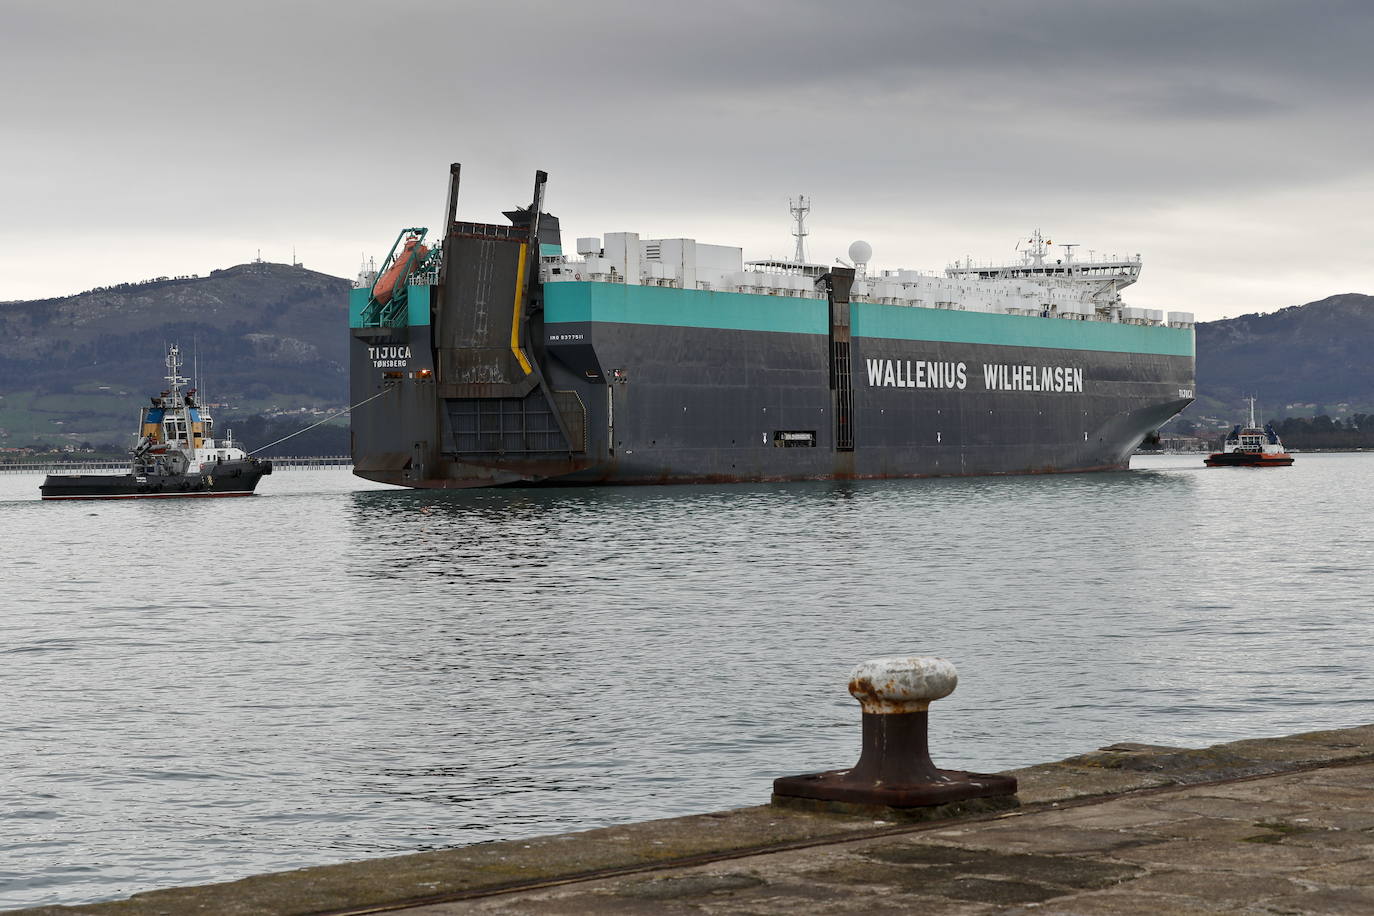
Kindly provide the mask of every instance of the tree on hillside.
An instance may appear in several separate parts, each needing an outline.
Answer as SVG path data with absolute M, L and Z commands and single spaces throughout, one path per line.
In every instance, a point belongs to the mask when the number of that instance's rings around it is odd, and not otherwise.
M 351 446 L 348 426 L 328 424 L 301 432 L 318 419 L 311 417 L 299 419 L 269 418 L 258 415 L 216 419 L 216 428 L 222 431 L 232 429 L 234 437 L 248 451 L 263 449 L 259 457 L 342 455 L 349 454 Z M 286 441 L 267 449 L 263 447 L 289 436 Z
M 1312 418 L 1291 417 L 1270 421 L 1287 447 L 1303 450 L 1358 448 L 1374 448 L 1374 415 L 1357 413 L 1346 422 L 1323 415 Z

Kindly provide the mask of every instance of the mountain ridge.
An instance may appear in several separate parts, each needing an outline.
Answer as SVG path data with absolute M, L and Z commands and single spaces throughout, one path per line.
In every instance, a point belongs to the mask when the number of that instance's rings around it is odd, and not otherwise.
M 1198 324 L 1196 337 L 1198 402 L 1184 416 L 1223 412 L 1232 417 L 1250 395 L 1256 398 L 1266 418 L 1325 412 L 1340 405 L 1339 414 L 1374 409 L 1374 363 L 1368 356 L 1374 346 L 1374 296 L 1358 293 L 1344 293 L 1266 313 L 1254 313 Z
M 90 290 L 70 296 L 0 302 L 0 448 L 28 443 L 82 440 L 122 443 L 132 427 L 137 404 L 163 387 L 165 344 L 178 341 L 192 373 L 197 362 L 204 401 L 228 405 L 239 416 L 280 414 L 305 408 L 338 409 L 347 404 L 347 297 L 351 282 L 296 265 L 254 262 L 213 271 L 206 277 L 169 277 Z M 1255 313 L 1197 324 L 1197 402 L 1167 428 L 1231 424 L 1241 414 L 1246 396 L 1256 396 L 1267 418 L 1331 411 L 1336 416 L 1374 409 L 1374 363 L 1365 356 L 1374 348 L 1374 296 L 1347 292 L 1269 313 Z
M 178 342 L 186 358 L 185 372 L 198 375 L 204 401 L 231 404 L 249 414 L 316 406 L 341 407 L 347 405 L 347 281 L 295 265 L 255 262 L 213 271 L 209 276 L 166 278 L 94 289 L 70 296 L 0 303 L 0 431 L 0 448 L 28 441 L 87 439 L 122 443 L 135 422 L 136 406 L 163 387 L 165 345 Z

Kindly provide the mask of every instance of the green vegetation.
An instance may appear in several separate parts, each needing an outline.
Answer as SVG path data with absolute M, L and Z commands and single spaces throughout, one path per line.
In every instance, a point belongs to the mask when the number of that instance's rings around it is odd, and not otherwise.
M 179 343 L 186 358 L 185 375 L 198 376 L 202 399 L 222 425 L 228 415 L 277 414 L 308 408 L 338 410 L 347 404 L 347 281 L 284 264 L 248 264 L 213 272 L 210 277 L 169 279 L 115 286 L 58 299 L 0 303 L 0 449 L 73 446 L 83 440 L 123 448 L 135 430 L 138 409 L 162 388 L 167 343 Z M 316 421 L 319 415 L 302 414 L 296 428 Z
M 1269 832 L 1244 838 L 1242 842 L 1270 844 L 1279 844 L 1287 837 L 1313 832 L 1315 828 L 1281 821 L 1259 821 L 1253 825 Z
M 165 346 L 173 341 L 182 345 L 188 375 L 200 374 L 201 397 L 222 429 L 232 426 L 237 437 L 257 448 L 347 405 L 347 281 L 285 264 L 244 264 L 197 278 L 177 278 L 121 285 L 51 300 L 0 303 L 0 449 L 70 447 L 87 442 L 122 452 L 134 431 L 138 408 L 163 387 Z M 1198 325 L 1196 341 L 1198 402 L 1162 429 L 1163 435 L 1217 438 L 1249 413 L 1245 398 L 1255 396 L 1265 415 L 1286 417 L 1276 425 L 1286 445 L 1300 449 L 1374 447 L 1374 363 L 1366 356 L 1374 345 L 1374 297 L 1350 293 L 1264 315 L 1253 314 Z M 286 443 L 278 454 L 344 453 L 348 450 L 346 418 Z
M 1254 396 L 1267 416 L 1280 412 L 1292 416 L 1337 412 L 1329 409 L 1344 404 L 1346 412 L 1374 410 L 1374 362 L 1367 357 L 1374 340 L 1374 296 L 1349 293 L 1263 315 L 1255 314 L 1199 324 L 1196 331 L 1197 384 L 1200 400 L 1187 413 L 1194 418 L 1204 416 L 1241 419 L 1248 411 L 1246 398 Z
M 294 436 L 287 441 L 270 448 L 263 447 L 307 428 L 319 419 L 307 416 L 300 418 L 269 418 L 261 416 L 250 416 L 216 421 L 222 431 L 232 428 L 234 437 L 248 451 L 263 449 L 259 454 L 263 457 L 335 455 L 350 454 L 349 428 L 345 417 Z
M 1286 448 L 1306 450 L 1374 448 L 1374 414 L 1358 413 L 1344 421 L 1323 415 L 1312 418 L 1290 417 L 1272 422 Z

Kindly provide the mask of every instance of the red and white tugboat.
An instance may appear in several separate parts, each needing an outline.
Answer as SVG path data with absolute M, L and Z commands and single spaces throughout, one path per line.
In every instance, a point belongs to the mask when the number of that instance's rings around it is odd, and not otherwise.
M 1248 427 L 1235 426 L 1224 442 L 1222 451 L 1210 455 L 1204 460 L 1208 467 L 1276 467 L 1293 465 L 1294 459 L 1285 450 L 1272 424 L 1268 423 L 1261 429 L 1256 423 L 1254 409 L 1254 398 L 1250 398 L 1250 417 Z
M 151 406 L 142 408 L 139 437 L 132 453 L 132 464 L 129 474 L 98 474 L 48 475 L 40 488 L 42 500 L 251 496 L 261 477 L 272 473 L 272 462 L 248 456 L 230 437 L 215 439 L 212 418 L 194 402 L 195 389 L 181 390 L 189 380 L 179 375 L 182 362 L 178 347 L 172 345 L 166 358 L 168 389 L 151 399 Z

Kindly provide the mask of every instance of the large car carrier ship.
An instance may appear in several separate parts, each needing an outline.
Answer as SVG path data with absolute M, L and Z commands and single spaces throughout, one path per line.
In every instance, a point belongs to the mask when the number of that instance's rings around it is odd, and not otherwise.
M 563 253 L 558 219 L 544 211 L 546 173 L 537 173 L 531 206 L 507 212 L 508 226 L 458 220 L 459 165 L 451 166 L 446 220 L 439 244 L 428 244 L 426 228 L 403 229 L 379 270 L 363 270 L 350 301 L 353 460 L 356 474 L 379 482 L 425 488 L 552 484 L 631 484 L 1066 472 L 1123 469 L 1141 439 L 1189 404 L 1195 395 L 1193 315 L 1125 307 L 1119 293 L 1140 274 L 1140 256 L 1078 259 L 1067 245 L 1058 258 L 1037 231 L 1012 264 L 957 263 L 942 272 L 868 271 L 869 245 L 850 246 L 851 267 L 808 263 L 804 255 L 806 201 L 794 202 L 796 257 L 744 263 L 741 249 L 683 238 L 643 239 L 629 231 L 576 240 L 576 257 Z

